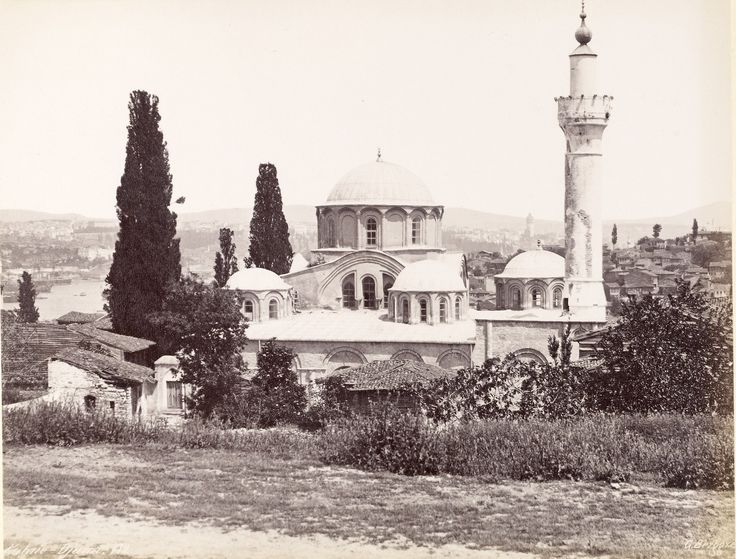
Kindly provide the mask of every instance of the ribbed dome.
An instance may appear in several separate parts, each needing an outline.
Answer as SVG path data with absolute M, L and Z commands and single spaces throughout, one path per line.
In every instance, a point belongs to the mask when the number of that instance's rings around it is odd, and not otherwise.
M 237 272 L 230 277 L 226 285 L 227 289 L 236 289 L 246 291 L 256 291 L 287 290 L 291 288 L 284 280 L 275 273 L 269 270 L 260 268 L 248 268 Z
M 395 205 L 418 206 L 433 206 L 434 202 L 427 186 L 415 175 L 406 169 L 398 165 L 383 161 L 377 161 L 362 165 L 352 170 L 340 179 L 327 198 L 326 205 L 354 204 L 359 205 Z
M 422 260 L 410 264 L 400 272 L 393 286 L 390 291 L 407 292 L 461 292 L 466 290 L 460 271 L 456 266 L 439 260 Z
M 500 278 L 560 278 L 564 277 L 565 271 L 565 259 L 559 255 L 553 252 L 541 249 L 536 249 L 524 252 L 512 258 L 506 265 L 504 271 L 496 276 Z

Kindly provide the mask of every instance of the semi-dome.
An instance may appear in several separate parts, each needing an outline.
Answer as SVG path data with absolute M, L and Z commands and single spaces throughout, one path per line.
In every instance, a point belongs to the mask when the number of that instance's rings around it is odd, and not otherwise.
M 355 168 L 342 177 L 334 187 L 327 199 L 326 205 L 390 205 L 413 206 L 433 206 L 434 202 L 427 186 L 415 175 L 406 169 L 395 164 L 379 160 Z
M 439 260 L 422 260 L 410 264 L 400 272 L 391 290 L 393 292 L 461 292 L 466 290 L 459 268 Z
M 556 253 L 539 248 L 537 249 L 524 252 L 512 258 L 506 265 L 504 271 L 496 276 L 498 278 L 560 278 L 565 276 L 565 259 Z
M 261 268 L 247 268 L 237 272 L 230 277 L 226 285 L 227 289 L 235 289 L 245 291 L 274 291 L 289 290 L 290 286 L 279 276 L 275 273 L 269 270 Z

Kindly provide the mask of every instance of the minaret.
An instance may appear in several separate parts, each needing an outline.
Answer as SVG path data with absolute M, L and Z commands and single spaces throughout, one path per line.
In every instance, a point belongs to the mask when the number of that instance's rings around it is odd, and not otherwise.
M 534 238 L 535 236 L 534 221 L 533 214 L 529 213 L 526 219 L 526 227 L 524 235 L 525 247 L 523 247 L 527 250 L 532 250 L 535 246 L 535 242 Z
M 598 94 L 596 80 L 597 56 L 588 45 L 593 35 L 585 23 L 586 16 L 583 3 L 580 26 L 574 35 L 579 44 L 570 56 L 570 95 L 557 99 L 559 124 L 566 136 L 565 177 L 565 291 L 563 305 L 571 314 L 594 321 L 605 321 L 606 302 L 602 277 L 602 224 L 600 215 L 601 197 L 600 181 L 602 158 L 602 136 L 610 117 L 612 97 Z

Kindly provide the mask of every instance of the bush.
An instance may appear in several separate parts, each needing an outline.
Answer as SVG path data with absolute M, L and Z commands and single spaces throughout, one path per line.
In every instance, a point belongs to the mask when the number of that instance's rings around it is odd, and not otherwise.
M 324 463 L 354 466 L 366 470 L 383 470 L 408 475 L 437 474 L 440 470 L 441 462 L 445 453 L 442 447 L 444 441 L 438 435 L 436 427 L 420 415 L 401 413 L 386 406 L 375 410 L 373 414 L 339 420 L 335 423 L 328 425 L 322 434 L 320 442 L 320 454 Z
M 441 473 L 460 475 L 484 476 L 491 480 L 549 480 L 556 479 L 626 481 L 635 476 L 655 476 L 670 486 L 685 487 L 733 488 L 733 419 L 707 416 L 684 417 L 675 415 L 647 416 L 600 415 L 556 420 L 528 419 L 498 419 L 460 423 L 442 429 L 421 417 L 384 410 L 383 413 L 340 421 L 328 426 L 320 440 L 320 457 L 325 463 L 347 465 L 368 470 L 383 470 L 410 475 Z

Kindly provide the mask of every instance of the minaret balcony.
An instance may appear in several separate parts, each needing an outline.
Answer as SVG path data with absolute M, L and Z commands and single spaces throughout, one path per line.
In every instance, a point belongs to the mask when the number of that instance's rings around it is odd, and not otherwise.
M 555 98 L 558 104 L 558 119 L 561 124 L 568 124 L 577 121 L 599 121 L 607 122 L 611 115 L 613 97 L 606 95 L 601 96 L 597 95 L 592 96 L 568 97 Z

